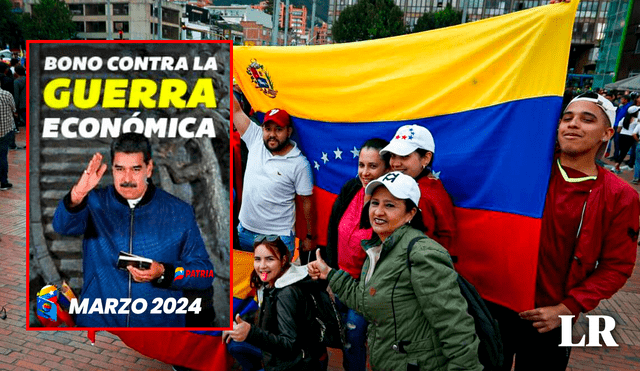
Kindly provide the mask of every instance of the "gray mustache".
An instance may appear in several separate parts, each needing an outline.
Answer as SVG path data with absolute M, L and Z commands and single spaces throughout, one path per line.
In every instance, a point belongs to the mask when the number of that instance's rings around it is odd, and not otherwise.
M 137 184 L 132 182 L 124 182 L 120 184 L 120 187 L 127 188 L 136 188 L 137 186 Z

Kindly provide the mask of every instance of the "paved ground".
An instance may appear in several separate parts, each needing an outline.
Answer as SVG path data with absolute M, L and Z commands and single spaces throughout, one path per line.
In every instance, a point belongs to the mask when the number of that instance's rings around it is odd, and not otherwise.
M 170 366 L 144 356 L 126 346 L 115 336 L 105 332 L 98 332 L 95 346 L 91 345 L 84 331 L 26 331 L 26 172 L 26 150 L 9 151 L 9 181 L 15 186 L 11 190 L 0 192 L 0 280 L 0 306 L 6 306 L 7 320 L 0 320 L 0 370 L 35 370 L 39 371 L 56 370 L 171 370 Z M 24 145 L 25 135 L 24 131 L 17 135 L 17 143 Z
M 26 287 L 25 271 L 26 255 L 26 155 L 24 151 L 10 151 L 9 156 L 10 169 L 9 178 L 14 185 L 12 190 L 0 192 L 0 290 L 0 306 L 6 306 L 7 320 L 0 320 L 0 370 L 171 370 L 170 366 L 143 356 L 127 347 L 115 336 L 102 332 L 98 333 L 95 346 L 91 346 L 85 332 L 26 331 L 25 297 Z M 640 370 L 640 259 L 633 274 L 626 286 L 610 300 L 605 301 L 590 314 L 604 314 L 614 316 L 617 325 L 613 335 L 620 347 L 594 348 L 577 348 L 573 350 L 569 370 Z M 330 371 L 342 370 L 340 352 L 335 351 L 330 354 Z M 574 330 L 574 339 L 586 333 L 586 321 L 582 318 Z M 627 171 L 620 176 L 629 182 L 632 177 L 631 172 Z M 25 135 L 20 132 L 17 141 L 23 144 Z

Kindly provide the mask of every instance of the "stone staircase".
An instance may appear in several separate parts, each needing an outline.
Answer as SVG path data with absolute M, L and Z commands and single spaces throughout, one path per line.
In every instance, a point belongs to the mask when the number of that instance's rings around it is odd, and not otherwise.
M 103 154 L 105 161 L 109 161 L 108 144 L 99 140 L 80 140 L 57 138 L 40 141 L 40 178 L 39 176 L 41 213 L 44 235 L 49 251 L 62 278 L 68 282 L 76 294 L 80 293 L 83 281 L 82 274 L 82 237 L 64 236 L 59 235 L 53 230 L 52 223 L 55 210 L 60 200 L 67 194 L 83 172 L 94 153 L 99 152 Z M 107 172 L 101 181 L 100 186 L 106 186 L 113 182 L 111 174 Z

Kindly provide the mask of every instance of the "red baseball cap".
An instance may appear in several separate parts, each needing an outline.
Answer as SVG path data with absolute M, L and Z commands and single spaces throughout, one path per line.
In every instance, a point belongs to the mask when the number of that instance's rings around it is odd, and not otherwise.
M 273 122 L 277 125 L 281 127 L 286 127 L 291 125 L 290 115 L 284 110 L 280 109 L 273 109 L 266 113 L 262 124 L 266 124 L 269 122 Z

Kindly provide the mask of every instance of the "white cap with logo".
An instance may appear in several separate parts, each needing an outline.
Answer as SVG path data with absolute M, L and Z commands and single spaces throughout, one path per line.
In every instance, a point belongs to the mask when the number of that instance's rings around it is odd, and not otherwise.
M 393 196 L 399 199 L 409 199 L 418 207 L 419 201 L 421 195 L 419 187 L 416 181 L 412 177 L 397 171 L 394 171 L 386 174 L 371 182 L 366 186 L 365 193 L 368 195 L 372 195 L 375 189 L 379 186 L 385 186 Z
M 432 135 L 429 130 L 424 127 L 417 125 L 406 125 L 399 128 L 390 143 L 379 152 L 383 155 L 388 152 L 401 156 L 407 156 L 419 148 L 435 153 L 435 143 Z

